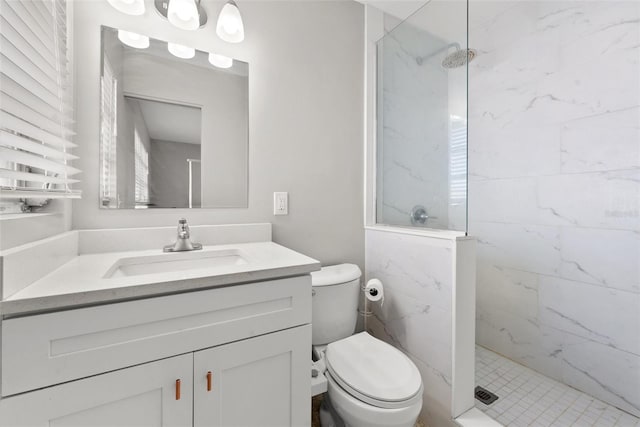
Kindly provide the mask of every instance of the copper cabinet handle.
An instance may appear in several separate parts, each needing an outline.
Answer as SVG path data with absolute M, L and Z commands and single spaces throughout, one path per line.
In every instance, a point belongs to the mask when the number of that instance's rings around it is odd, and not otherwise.
M 179 379 L 177 379 L 175 383 L 175 396 L 176 400 L 180 400 L 181 396 L 181 380 Z
M 207 391 L 211 391 L 212 387 L 212 372 L 210 371 L 208 371 L 206 375 L 207 383 Z

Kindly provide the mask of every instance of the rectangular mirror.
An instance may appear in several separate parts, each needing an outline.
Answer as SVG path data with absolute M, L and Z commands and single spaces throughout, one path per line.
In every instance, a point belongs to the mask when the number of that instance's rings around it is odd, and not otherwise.
M 139 36 L 133 40 L 130 33 L 102 26 L 100 153 L 100 206 L 107 209 L 188 208 L 208 208 L 247 207 L 248 173 L 248 63 L 234 59 L 222 57 L 161 41 Z M 131 44 L 146 47 L 134 48 Z

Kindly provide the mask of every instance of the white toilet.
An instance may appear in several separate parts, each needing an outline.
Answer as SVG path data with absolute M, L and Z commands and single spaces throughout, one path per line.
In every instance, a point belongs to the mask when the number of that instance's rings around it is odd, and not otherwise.
M 324 358 L 330 405 L 346 427 L 413 427 L 422 407 L 423 387 L 419 371 L 413 362 L 402 352 L 364 332 L 353 335 L 356 326 L 361 272 L 357 266 L 352 264 L 342 264 L 323 268 L 312 274 L 313 297 L 312 302 L 312 324 L 314 352 Z

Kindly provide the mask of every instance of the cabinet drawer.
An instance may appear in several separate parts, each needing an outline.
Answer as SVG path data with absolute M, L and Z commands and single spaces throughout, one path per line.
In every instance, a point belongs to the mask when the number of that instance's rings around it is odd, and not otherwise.
M 311 322 L 311 277 L 307 275 L 296 277 L 179 294 L 6 320 L 2 322 L 2 397 L 134 365 L 222 344 Z

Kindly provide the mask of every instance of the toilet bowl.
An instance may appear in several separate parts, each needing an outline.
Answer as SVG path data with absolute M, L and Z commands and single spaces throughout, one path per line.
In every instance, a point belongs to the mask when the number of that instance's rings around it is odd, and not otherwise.
M 326 366 L 328 399 L 333 410 L 346 427 L 413 427 L 422 407 L 423 387 L 420 374 L 414 363 L 403 352 L 365 332 L 352 335 L 356 325 L 361 272 L 357 266 L 349 264 L 324 267 L 321 271 L 312 273 L 313 296 L 312 301 L 312 322 L 314 353 L 323 359 L 319 365 Z

